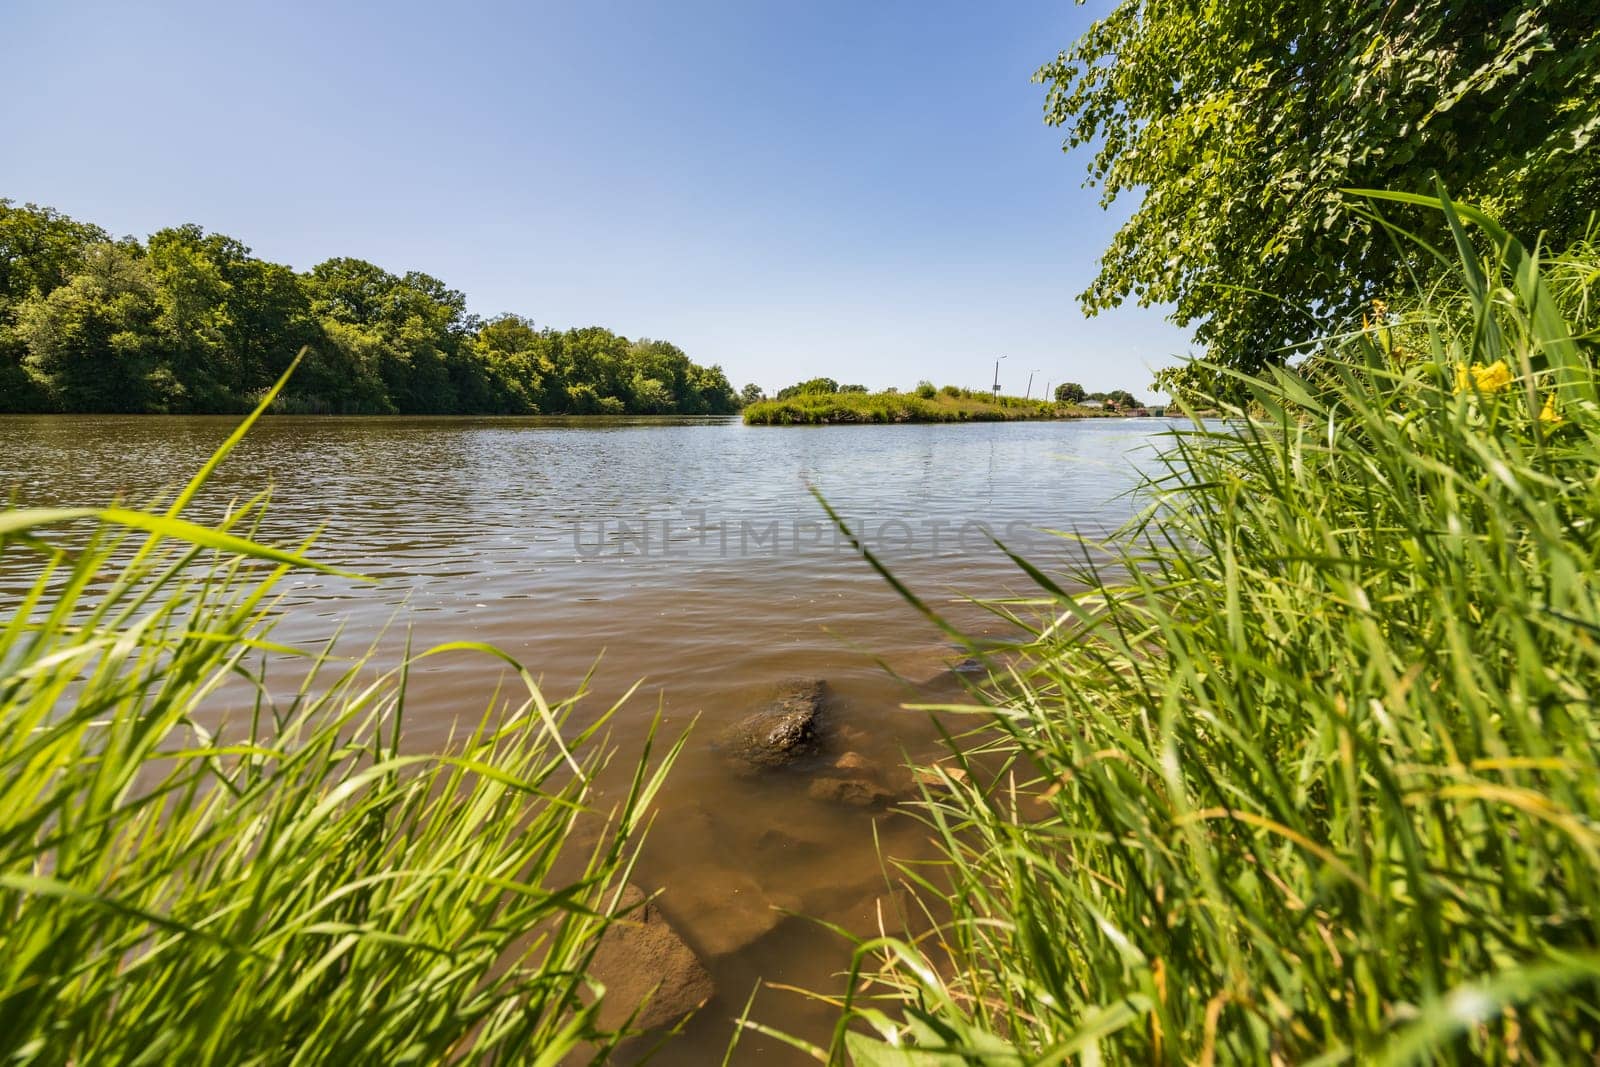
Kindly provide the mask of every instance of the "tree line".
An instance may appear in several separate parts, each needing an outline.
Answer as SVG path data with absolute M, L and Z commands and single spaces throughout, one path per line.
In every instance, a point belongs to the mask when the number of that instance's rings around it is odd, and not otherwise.
M 307 355 L 278 403 L 283 412 L 343 414 L 728 414 L 740 404 L 720 366 L 699 366 L 668 341 L 626 338 L 600 326 L 557 331 L 510 313 L 485 320 L 467 312 L 465 295 L 422 271 L 395 274 L 364 260 L 340 256 L 302 272 L 257 257 L 239 240 L 190 224 L 159 230 L 145 241 L 114 239 L 103 229 L 47 208 L 0 199 L 0 412 L 225 413 L 249 409 L 304 347 Z

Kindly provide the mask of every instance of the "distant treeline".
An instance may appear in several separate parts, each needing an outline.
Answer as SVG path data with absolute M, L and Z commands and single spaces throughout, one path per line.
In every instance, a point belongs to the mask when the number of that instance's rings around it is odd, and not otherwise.
M 670 342 L 628 339 L 600 327 L 554 331 L 512 314 L 484 320 L 467 313 L 464 294 L 421 272 L 397 275 L 355 258 L 333 258 L 304 273 L 254 257 L 244 243 L 191 225 L 163 229 L 141 244 L 47 209 L 0 200 L 0 412 L 124 412 L 227 413 L 250 408 L 304 346 L 309 353 L 279 402 L 281 410 L 306 413 L 499 414 L 727 414 L 740 405 L 721 368 L 698 366 Z

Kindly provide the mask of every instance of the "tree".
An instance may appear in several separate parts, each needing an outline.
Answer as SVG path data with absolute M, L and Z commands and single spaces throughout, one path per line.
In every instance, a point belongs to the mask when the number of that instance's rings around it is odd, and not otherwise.
M 765 398 L 762 390 L 760 386 L 754 383 L 748 383 L 741 392 L 741 401 L 744 406 L 749 406 L 760 402 Z
M 1490 205 L 1512 231 L 1545 232 L 1557 246 L 1580 236 L 1600 193 L 1600 126 L 1593 114 L 1600 87 L 1600 7 L 1591 0 L 1493 0 L 1453 4 L 1376 0 L 1264 4 L 1233 0 L 1198 6 L 1177 0 L 1126 0 L 1035 76 L 1048 84 L 1046 121 L 1066 129 L 1065 149 L 1096 145 L 1088 183 L 1104 187 L 1103 204 L 1142 193 L 1141 203 L 1101 257 L 1099 274 L 1080 299 L 1088 314 L 1134 299 L 1143 304 L 1172 303 L 1174 322 L 1191 327 L 1213 360 L 1250 370 L 1284 359 L 1286 347 L 1353 320 L 1369 299 L 1405 285 L 1409 269 L 1427 271 L 1432 264 L 1396 250 L 1381 229 L 1350 213 L 1345 188 L 1431 192 L 1436 173 L 1454 195 Z M 1437 218 L 1420 213 L 1399 220 L 1426 237 L 1441 238 Z
M 88 247 L 110 241 L 102 228 L 76 221 L 52 209 L 29 204 L 19 207 L 0 197 L 0 412 L 22 412 L 52 407 L 49 385 L 27 364 L 27 346 L 16 331 L 16 314 L 22 302 L 32 297 L 44 298 L 69 281 L 82 267 Z
M 916 385 L 914 391 L 916 396 L 925 399 L 932 399 L 937 395 L 938 391 L 931 380 L 920 380 Z
M 1064 382 L 1055 389 L 1055 400 L 1061 404 L 1073 404 L 1081 402 L 1086 396 L 1084 388 L 1081 384 L 1070 382 Z
M 1144 406 L 1142 402 L 1129 391 L 1119 389 L 1110 391 L 1104 394 L 1104 399 L 1108 407 L 1113 407 L 1119 410 L 1125 410 Z
M 721 367 L 696 365 L 671 342 L 624 337 L 597 326 L 556 333 L 510 314 L 484 322 L 468 313 L 465 295 L 422 271 L 396 274 L 366 260 L 333 258 L 304 273 L 256 258 L 242 242 L 191 224 L 159 230 L 144 247 L 132 240 L 112 243 L 102 230 L 47 209 L 0 202 L 0 410 L 226 412 L 249 408 L 303 347 L 310 351 L 277 403 L 284 410 L 311 413 L 732 413 L 739 402 Z
M 88 247 L 109 242 L 109 235 L 100 227 L 76 221 L 52 209 L 29 204 L 17 208 L 11 200 L 0 198 L 0 308 L 12 305 L 31 295 L 47 296 L 55 289 L 67 283 L 82 267 Z
M 140 412 L 154 406 L 161 411 L 174 395 L 181 395 L 182 384 L 166 377 L 154 382 L 158 307 L 156 286 L 137 246 L 105 243 L 88 247 L 81 271 L 45 296 L 37 292 L 18 306 L 16 332 L 26 346 L 28 367 L 47 383 L 55 407 L 68 412 Z
M 825 377 L 817 377 L 781 389 L 777 395 L 777 399 L 783 400 L 802 395 L 826 395 L 841 392 L 837 380 Z
M 1204 362 L 1192 360 L 1180 365 L 1158 371 L 1152 384 L 1152 389 L 1169 394 L 1174 402 L 1193 410 L 1206 410 L 1226 406 L 1244 405 L 1248 399 L 1248 391 L 1243 382 Z

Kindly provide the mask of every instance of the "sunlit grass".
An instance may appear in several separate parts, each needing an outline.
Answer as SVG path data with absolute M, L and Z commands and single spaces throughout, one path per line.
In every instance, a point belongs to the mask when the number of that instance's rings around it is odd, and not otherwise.
M 816 424 L 999 421 L 1048 418 L 1087 413 L 1036 400 L 1007 396 L 996 397 L 964 391 L 965 395 L 938 394 L 925 398 L 914 393 L 851 393 L 803 394 L 781 400 L 763 401 L 746 407 L 743 412 L 744 422 L 753 425 L 812 425 Z
M 343 658 L 334 646 L 301 650 L 274 642 L 275 595 L 286 574 L 316 564 L 299 548 L 275 549 L 253 539 L 264 502 L 246 501 L 214 528 L 186 523 L 181 513 L 248 422 L 168 508 L 0 512 L 0 562 L 37 576 L 0 622 L 0 1058 L 26 1064 L 559 1062 L 570 1053 L 600 1061 L 615 1039 L 597 1028 L 595 993 L 584 973 L 632 857 L 642 816 L 677 749 L 637 768 L 627 797 L 608 813 L 586 815 L 593 778 L 612 756 L 602 732 L 611 712 L 575 716 L 576 700 L 548 702 L 525 669 L 489 647 L 467 643 L 418 651 L 386 671 L 369 657 Z M 474 714 L 444 754 L 408 755 L 401 747 L 408 670 L 419 658 L 471 654 L 511 680 L 504 699 Z M 585 848 L 570 843 L 580 816 L 604 825 Z
M 942 845 L 943 862 L 902 872 L 953 918 L 927 937 L 865 943 L 830 1058 L 858 1066 L 1178 1061 L 1182 1063 L 1591 1062 L 1600 1052 L 1600 750 L 1594 688 L 1600 676 L 1600 430 L 1595 361 L 1600 253 L 1586 245 L 1544 262 L 1465 207 L 1457 215 L 1459 290 L 1381 314 L 1298 369 L 1247 382 L 1251 401 L 1224 427 L 1202 423 L 1174 436 L 1147 515 L 1114 544 L 1118 562 L 1055 577 L 1028 566 L 1038 595 L 1001 606 L 1029 635 L 971 712 L 991 728 L 986 753 L 963 753 L 970 776 L 925 793 L 923 815 Z

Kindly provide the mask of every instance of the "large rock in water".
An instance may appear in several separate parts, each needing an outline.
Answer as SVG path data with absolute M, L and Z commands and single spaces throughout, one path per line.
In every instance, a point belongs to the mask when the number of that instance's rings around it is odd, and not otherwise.
M 699 959 L 666 921 L 653 902 L 647 902 L 644 893 L 630 883 L 623 891 L 618 910 L 628 910 L 628 914 L 607 929 L 592 958 L 590 974 L 604 984 L 607 989 L 598 1015 L 599 1026 L 609 1029 L 620 1028 L 643 1002 L 644 1006 L 632 1023 L 634 1029 L 645 1030 L 672 1025 L 707 1001 L 714 993 L 713 980 Z
M 826 684 L 819 679 L 796 679 L 782 683 L 768 706 L 732 724 L 719 735 L 716 743 L 731 758 L 749 767 L 761 769 L 785 766 L 820 752 L 824 738 L 824 713 L 827 694 Z
M 702 867 L 693 872 L 693 876 L 669 885 L 663 899 L 674 920 L 695 948 L 709 960 L 739 952 L 769 934 L 787 919 L 785 912 L 799 911 L 802 903 L 797 895 L 781 891 L 769 893 L 746 872 L 730 868 Z

